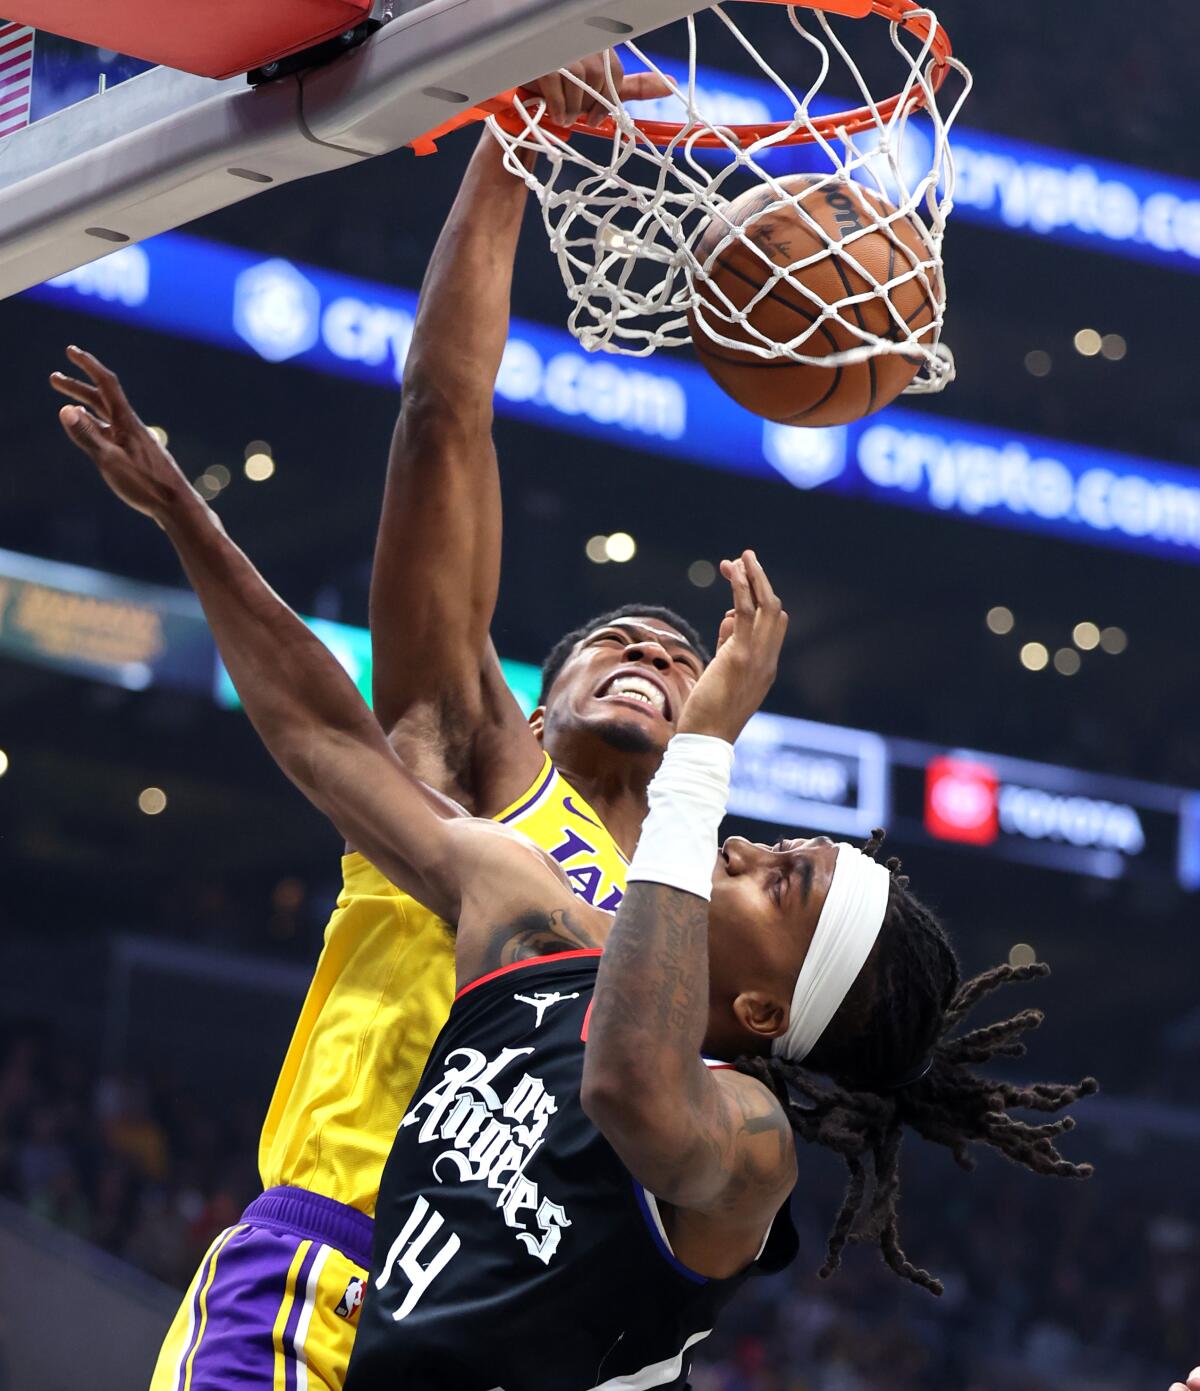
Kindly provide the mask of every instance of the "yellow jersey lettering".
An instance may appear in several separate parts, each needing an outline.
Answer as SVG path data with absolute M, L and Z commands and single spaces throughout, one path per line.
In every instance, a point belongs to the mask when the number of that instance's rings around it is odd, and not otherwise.
M 596 847 L 568 827 L 563 828 L 566 839 L 550 851 L 551 857 L 561 864 L 565 865 L 567 861 L 574 859 L 580 854 L 595 855 Z
M 566 874 L 576 896 L 593 906 L 602 881 L 602 872 L 597 865 L 585 865 L 566 869 Z

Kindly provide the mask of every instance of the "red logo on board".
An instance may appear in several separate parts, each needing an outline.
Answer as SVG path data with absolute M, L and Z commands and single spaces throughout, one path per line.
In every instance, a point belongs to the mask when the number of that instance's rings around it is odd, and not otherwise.
M 991 844 L 999 835 L 998 814 L 998 798 L 999 780 L 996 771 L 988 765 L 952 756 L 943 755 L 935 758 L 926 766 L 925 827 L 936 838 L 974 844 Z

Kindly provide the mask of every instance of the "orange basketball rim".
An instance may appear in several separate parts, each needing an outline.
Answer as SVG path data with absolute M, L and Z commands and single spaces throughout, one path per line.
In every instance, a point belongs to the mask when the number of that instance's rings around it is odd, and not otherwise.
M 927 86 L 919 83 L 872 106 L 864 106 L 798 123 L 794 120 L 722 126 L 720 132 L 702 127 L 688 136 L 688 144 L 697 148 L 726 148 L 731 142 L 746 147 L 770 138 L 778 145 L 801 145 L 859 133 L 887 122 L 904 105 L 910 113 L 925 107 L 951 71 L 952 48 L 948 34 L 929 9 L 914 0 L 768 0 L 737 0 L 737 3 L 766 4 L 828 12 L 858 20 L 876 16 L 912 34 L 928 51 L 931 62 Z M 411 144 L 417 155 L 435 152 L 437 140 L 457 128 L 493 116 L 514 134 L 522 122 L 512 108 L 522 99 L 531 96 L 519 87 L 459 114 Z M 649 144 L 662 148 L 672 145 L 687 127 L 679 121 L 636 120 L 632 123 Z M 569 130 L 587 136 L 612 139 L 617 130 L 611 116 L 594 125 L 579 121 Z M 551 129 L 564 134 L 566 130 L 546 124 Z

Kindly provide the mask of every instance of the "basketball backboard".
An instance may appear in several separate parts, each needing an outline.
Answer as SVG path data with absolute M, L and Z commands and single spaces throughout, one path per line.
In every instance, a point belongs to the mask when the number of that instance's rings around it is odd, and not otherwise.
M 278 184 L 371 158 L 408 144 L 466 108 L 616 41 L 646 33 L 703 7 L 700 0 L 401 0 L 393 17 L 360 47 L 325 65 L 252 88 L 241 76 L 218 81 L 139 63 L 47 35 L 36 35 L 30 124 L 0 139 L 0 298 L 95 260 L 121 245 L 143 240 Z

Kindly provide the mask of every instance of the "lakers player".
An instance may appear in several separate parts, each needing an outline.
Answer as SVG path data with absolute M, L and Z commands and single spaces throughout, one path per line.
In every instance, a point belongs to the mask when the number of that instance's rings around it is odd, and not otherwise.
M 521 830 L 555 858 L 582 899 L 611 914 L 616 909 L 645 806 L 645 789 L 706 654 L 691 627 L 663 608 L 636 605 L 568 635 L 550 656 L 541 708 L 528 725 L 508 691 L 487 634 L 498 586 L 500 539 L 499 483 L 490 433 L 492 390 L 506 336 L 512 265 L 525 199 L 524 185 L 502 169 L 496 144 L 487 136 L 473 160 L 429 267 L 405 377 L 403 406 L 390 461 L 372 590 L 376 712 L 396 748 L 424 781 L 470 810 Z M 347 849 L 343 889 L 264 1124 L 259 1158 L 264 1194 L 207 1252 L 163 1345 L 151 1391 L 290 1384 L 298 1376 L 315 1386 L 340 1387 L 357 1321 L 380 1173 L 394 1133 L 453 997 L 453 942 L 444 921 L 392 885 L 362 854 Z M 541 83 L 553 119 L 573 120 L 580 110 L 578 90 L 556 78 Z M 99 389 L 56 375 L 54 386 L 111 420 Z M 623 95 L 653 95 L 644 78 L 630 78 Z M 600 83 L 600 58 L 579 66 L 593 85 Z M 80 354 L 74 358 L 104 384 L 103 369 Z
M 123 501 L 158 520 L 178 552 L 251 719 L 283 771 L 381 868 L 456 926 L 457 996 L 385 1168 L 364 1318 L 348 1372 L 346 1391 L 613 1391 L 686 1386 L 691 1354 L 749 1272 L 781 1269 L 798 1246 L 784 1207 L 799 1170 L 798 1140 L 827 1145 L 845 1157 L 851 1180 L 829 1242 L 828 1274 L 870 1194 L 859 1231 L 897 1273 L 940 1293 L 936 1280 L 907 1261 L 897 1239 L 898 1154 L 905 1127 L 948 1147 L 966 1167 L 971 1143 L 986 1143 L 1036 1172 L 1083 1178 L 1091 1168 L 1066 1161 L 1053 1144 L 1071 1118 L 1032 1126 L 1005 1114 L 1011 1105 L 1056 1112 L 1096 1085 L 1018 1087 L 974 1073 L 974 1063 L 1024 1050 L 1018 1037 L 1041 1019 L 1034 1010 L 954 1037 L 972 1004 L 995 986 L 1042 970 L 1002 966 L 960 986 L 957 961 L 942 930 L 891 863 L 824 838 L 765 847 L 716 839 L 728 794 L 733 742 L 771 686 L 787 619 L 753 552 L 722 566 L 735 596 L 712 663 L 691 690 L 650 795 L 651 806 L 616 919 L 575 896 L 559 862 L 520 834 L 435 800 L 401 763 L 339 664 L 266 585 L 164 451 L 136 424 L 112 382 L 91 363 L 109 409 L 108 424 L 68 406 L 62 423 Z M 278 1385 L 307 1385 L 302 1361 Z

